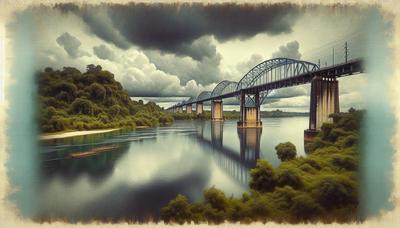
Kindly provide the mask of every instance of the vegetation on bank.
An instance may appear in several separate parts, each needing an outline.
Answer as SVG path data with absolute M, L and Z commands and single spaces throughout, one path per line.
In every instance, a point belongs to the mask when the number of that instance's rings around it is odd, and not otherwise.
M 196 119 L 205 120 L 211 119 L 211 112 L 209 111 L 205 111 L 201 114 L 196 114 L 195 110 L 194 110 L 189 114 L 185 112 L 179 113 L 173 113 L 173 116 L 175 120 L 192 120 Z M 304 116 L 308 116 L 308 113 L 294 112 L 284 112 L 278 109 L 277 110 L 271 111 L 261 111 L 261 117 L 264 118 L 274 118 L 289 117 Z M 224 119 L 239 119 L 240 117 L 240 112 L 234 110 L 232 111 L 224 111 L 223 114 Z
M 210 120 L 211 118 L 211 112 L 209 111 L 203 111 L 203 113 L 201 114 L 197 114 L 194 109 L 192 113 L 181 112 L 183 113 L 172 113 L 174 120 L 197 120 L 195 119 L 202 120 Z M 224 119 L 239 119 L 239 113 L 236 111 L 224 111 L 223 116 L 224 114 Z
M 178 196 L 161 209 L 161 217 L 165 222 L 182 224 L 186 222 L 204 223 L 221 223 L 225 221 L 248 223 L 254 221 L 265 222 L 269 221 L 294 223 L 319 221 L 328 222 L 347 222 L 355 220 L 358 206 L 358 184 L 357 173 L 359 157 L 358 146 L 359 130 L 362 112 L 352 109 L 347 113 L 332 114 L 333 122 L 324 124 L 319 134 L 312 142 L 307 145 L 310 154 L 306 157 L 296 157 L 294 144 L 286 143 L 276 145 L 277 154 L 283 162 L 274 169 L 269 162 L 264 160 L 258 160 L 255 168 L 251 170 L 250 192 L 244 194 L 238 198 L 226 196 L 220 189 L 212 187 L 204 191 L 204 201 L 192 204 L 183 194 Z
M 171 114 L 166 112 L 152 101 L 145 104 L 141 101 L 137 101 L 131 100 L 127 92 L 118 81 L 114 80 L 114 75 L 110 72 L 102 69 L 99 65 L 96 66 L 91 64 L 87 66 L 86 72 L 81 73 L 78 69 L 71 67 L 65 67 L 61 70 L 54 70 L 48 67 L 43 72 L 39 72 L 37 77 L 39 89 L 39 108 L 40 127 L 42 132 L 55 132 L 69 130 L 83 130 L 113 128 L 128 128 L 132 129 L 138 126 L 145 126 L 150 127 L 170 124 L 174 121 Z

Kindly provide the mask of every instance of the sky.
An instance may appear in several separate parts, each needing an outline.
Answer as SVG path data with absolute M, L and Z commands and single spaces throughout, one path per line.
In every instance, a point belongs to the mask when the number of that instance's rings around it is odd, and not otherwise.
M 289 4 L 269 5 L 237 5 L 233 4 L 201 5 L 197 4 L 161 5 L 132 4 L 128 5 L 89 5 L 59 4 L 52 7 L 48 6 L 30 7 L 21 14 L 32 14 L 34 30 L 37 38 L 34 42 L 37 53 L 37 69 L 42 70 L 48 66 L 56 70 L 69 65 L 85 72 L 86 65 L 95 64 L 113 73 L 133 99 L 141 99 L 145 101 L 153 101 L 165 108 L 190 97 L 195 97 L 203 91 L 211 91 L 222 80 L 239 81 L 252 67 L 266 60 L 277 57 L 285 57 L 310 61 L 324 66 L 344 61 L 344 44 L 347 40 L 349 47 L 349 59 L 363 56 L 365 52 L 363 41 L 367 25 L 368 9 L 347 6 L 325 7 L 321 6 L 302 8 Z M 262 110 L 308 111 L 309 103 L 309 84 L 272 91 L 262 106 Z M 339 88 L 341 109 L 347 109 L 351 107 L 363 108 L 361 92 L 367 82 L 364 74 L 359 75 L 340 79 Z M 223 109 L 228 110 L 238 109 L 238 106 L 227 105 Z

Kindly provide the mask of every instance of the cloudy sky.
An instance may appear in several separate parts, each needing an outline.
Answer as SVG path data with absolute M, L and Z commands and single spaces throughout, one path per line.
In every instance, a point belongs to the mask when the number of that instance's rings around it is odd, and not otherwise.
M 361 57 L 363 50 L 363 42 L 368 14 L 364 9 L 345 7 L 317 7 L 301 8 L 291 5 L 207 5 L 146 5 L 142 4 L 82 6 L 69 4 L 52 7 L 39 7 L 27 9 L 24 13 L 32 15 L 34 27 L 37 38 L 35 42 L 38 55 L 37 60 L 38 70 L 50 66 L 56 70 L 66 66 L 72 66 L 84 71 L 87 64 L 99 64 L 105 69 L 111 71 L 135 99 L 152 100 L 165 107 L 196 95 L 205 90 L 212 91 L 218 82 L 225 79 L 237 81 L 255 65 L 265 60 L 276 57 L 286 57 L 316 62 L 322 66 L 344 61 L 344 41 L 349 43 L 349 58 Z M 261 108 L 268 110 L 277 108 L 290 111 L 307 111 L 309 103 L 309 84 L 272 92 Z M 363 103 L 360 93 L 366 82 L 365 76 L 361 75 L 341 79 L 340 88 L 341 108 L 346 109 L 352 106 L 362 107 Z M 236 109 L 235 105 L 224 109 Z

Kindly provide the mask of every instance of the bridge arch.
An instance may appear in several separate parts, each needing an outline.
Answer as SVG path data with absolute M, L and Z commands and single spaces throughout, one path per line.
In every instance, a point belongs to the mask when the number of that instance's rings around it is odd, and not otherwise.
M 273 58 L 265 61 L 259 64 L 254 67 L 247 73 L 246 73 L 238 83 L 236 90 L 239 90 L 262 84 L 264 84 L 289 78 L 295 76 L 305 73 L 311 72 L 319 69 L 318 65 L 310 62 L 299 60 L 292 59 L 288 58 Z
M 198 95 L 196 100 L 199 101 L 205 99 L 207 99 L 211 97 L 211 93 L 213 92 L 210 91 L 204 91 L 202 92 Z
M 236 91 L 237 86 L 237 82 L 227 80 L 223 80 L 215 87 L 211 94 L 211 97 L 216 97 L 224 94 L 227 93 Z

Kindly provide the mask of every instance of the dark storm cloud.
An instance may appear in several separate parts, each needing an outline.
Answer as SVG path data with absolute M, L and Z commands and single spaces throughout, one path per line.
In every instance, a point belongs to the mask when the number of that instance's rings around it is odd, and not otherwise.
M 188 81 L 193 80 L 203 85 L 207 85 L 218 82 L 223 79 L 219 67 L 221 60 L 221 55 L 215 51 L 215 45 L 213 45 L 208 37 L 202 37 L 200 43 L 204 43 L 207 44 L 208 48 L 213 49 L 212 54 L 210 52 L 210 56 L 206 56 L 200 61 L 194 61 L 189 58 L 182 58 L 181 56 L 169 55 L 165 55 L 157 51 L 145 51 L 146 55 L 150 60 L 150 61 L 156 65 L 157 69 L 159 69 L 170 74 L 176 75 L 179 77 L 181 85 L 185 85 Z
M 293 42 L 289 42 L 285 45 L 280 46 L 278 51 L 277 51 L 272 54 L 272 58 L 277 58 L 282 57 L 296 59 L 300 59 L 301 57 L 301 55 L 299 51 L 299 45 L 298 41 L 291 41 Z
M 87 54 L 82 52 L 79 49 L 80 45 L 81 47 L 81 42 L 75 37 L 71 35 L 67 32 L 65 32 L 56 39 L 56 41 L 58 44 L 58 45 L 62 46 L 67 53 L 70 57 L 75 58 L 85 55 Z
M 95 55 L 101 59 L 107 60 L 105 59 L 112 60 L 114 59 L 114 54 L 111 49 L 106 46 L 106 45 L 103 44 L 98 46 L 93 47 L 93 51 Z
M 77 9 L 70 5 L 66 6 L 58 5 L 62 12 L 72 11 L 81 16 L 97 36 L 122 48 L 128 48 L 126 41 L 146 49 L 155 49 L 180 55 L 189 56 L 199 61 L 210 52 L 201 45 L 192 42 L 205 35 L 212 35 L 221 42 L 236 38 L 247 39 L 259 33 L 266 33 L 273 35 L 292 32 L 292 27 L 298 16 L 298 8 L 292 5 L 286 4 L 264 5 L 212 4 L 208 5 L 196 4 L 132 4 L 126 5 L 105 5 L 85 7 Z

